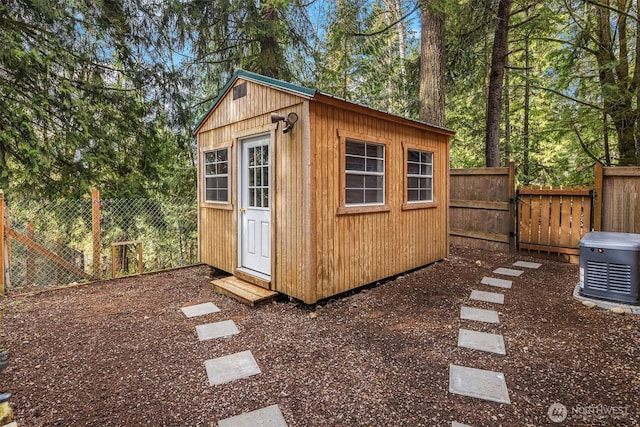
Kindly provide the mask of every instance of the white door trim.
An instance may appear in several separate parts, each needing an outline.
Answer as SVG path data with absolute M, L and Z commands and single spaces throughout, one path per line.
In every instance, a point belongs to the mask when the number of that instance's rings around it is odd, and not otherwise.
M 252 274 L 263 279 L 269 279 L 271 275 L 272 217 L 271 213 L 273 204 L 272 181 L 273 158 L 272 153 L 272 133 L 263 133 L 242 138 L 238 140 L 238 259 L 238 268 L 247 273 Z M 249 157 L 254 156 L 253 162 Z M 261 164 L 266 161 L 266 165 Z

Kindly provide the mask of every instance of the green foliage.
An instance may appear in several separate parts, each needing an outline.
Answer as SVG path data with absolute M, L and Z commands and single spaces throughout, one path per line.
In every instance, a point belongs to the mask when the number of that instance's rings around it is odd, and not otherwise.
M 195 154 L 191 128 L 236 69 L 241 68 L 309 86 L 381 110 L 418 118 L 420 26 L 416 3 L 405 0 L 349 0 L 303 3 L 298 0 L 216 0 L 203 2 L 126 0 L 110 0 L 101 2 L 9 0 L 0 5 L 0 185 L 8 194 L 29 198 L 56 197 L 84 197 L 92 186 L 101 189 L 104 198 L 120 198 L 188 196 L 195 193 Z M 630 145 L 637 138 L 636 9 L 632 2 L 609 2 L 609 9 L 592 2 L 514 0 L 504 108 L 503 163 L 516 160 L 520 182 L 546 184 L 588 183 L 593 162 L 630 163 Z M 446 15 L 447 126 L 457 131 L 451 146 L 452 167 L 482 167 L 484 155 L 487 65 L 491 52 L 497 2 L 434 0 L 419 3 Z M 607 57 L 602 49 L 604 34 L 611 36 Z
M 517 161 L 519 182 L 546 185 L 588 184 L 593 182 L 593 166 L 596 161 L 618 163 L 622 141 L 636 125 L 637 109 L 635 95 L 628 95 L 627 90 L 637 91 L 632 73 L 636 60 L 635 32 L 637 25 L 631 15 L 626 22 L 612 5 L 609 17 L 612 60 L 598 59 L 598 36 L 603 28 L 596 18 L 602 9 L 588 1 L 539 3 L 525 0 L 515 2 L 511 19 L 508 83 L 503 97 L 504 109 L 508 107 L 509 129 L 504 128 L 508 123 L 503 120 L 503 144 L 509 142 L 503 162 Z M 449 14 L 447 37 L 448 59 L 447 124 L 457 132 L 452 142 L 452 167 L 482 166 L 485 102 L 486 57 L 490 54 L 491 42 L 490 11 L 486 13 L 471 2 L 462 2 L 458 14 Z M 621 60 L 620 36 L 624 24 L 628 34 L 626 59 Z M 610 79 L 603 81 L 604 73 L 615 73 Z M 625 12 L 635 14 L 636 10 L 630 9 Z M 629 66 L 620 67 L 627 60 Z M 624 69 L 631 71 L 624 77 Z M 626 80 L 626 89 L 621 87 Z M 470 27 L 469 22 L 478 23 Z
M 101 188 L 106 195 L 116 194 L 127 197 L 141 196 L 157 189 L 161 173 L 184 150 L 191 150 L 189 144 L 176 144 L 175 137 L 167 130 L 173 125 L 160 97 L 152 96 L 159 92 L 161 76 L 165 74 L 157 61 L 165 58 L 148 56 L 149 47 L 155 42 L 152 33 L 144 33 L 139 26 L 152 12 L 143 8 L 143 3 L 113 1 L 95 4 L 75 1 L 43 2 L 16 0 L 0 5 L 0 42 L 4 47 L 0 53 L 0 121 L 3 131 L 0 136 L 0 187 L 24 197 L 65 196 L 85 195 L 90 187 Z
M 333 5 L 327 4 L 326 15 L 330 17 L 324 24 L 322 30 L 326 35 L 317 52 L 315 84 L 319 89 L 335 95 L 376 109 L 409 116 L 417 117 L 417 107 L 409 95 L 412 85 L 417 88 L 417 81 L 408 78 L 409 69 L 414 63 L 412 71 L 416 71 L 418 38 L 415 33 L 408 28 L 411 21 L 405 17 L 411 10 L 410 5 L 392 1 L 372 1 L 351 0 L 338 2 Z M 413 14 L 411 19 L 415 20 L 417 16 Z

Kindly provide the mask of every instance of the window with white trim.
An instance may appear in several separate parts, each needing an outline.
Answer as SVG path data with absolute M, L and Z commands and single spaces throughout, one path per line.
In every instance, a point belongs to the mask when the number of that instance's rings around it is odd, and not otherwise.
M 204 198 L 205 202 L 227 203 L 229 200 L 229 148 L 212 150 L 203 152 L 204 184 Z
M 419 150 L 409 149 L 407 151 L 407 203 L 429 202 L 433 202 L 433 153 Z
M 345 147 L 345 206 L 364 205 L 383 205 L 385 202 L 385 146 L 381 144 L 368 143 L 350 140 L 347 140 Z

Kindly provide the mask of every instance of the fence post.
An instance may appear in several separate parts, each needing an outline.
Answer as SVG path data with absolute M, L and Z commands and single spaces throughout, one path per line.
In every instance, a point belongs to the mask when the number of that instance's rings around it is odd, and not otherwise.
M 68 257 L 66 257 L 63 248 L 63 244 L 60 239 L 56 239 L 56 253 L 60 258 L 66 260 L 64 261 L 69 261 Z M 64 283 L 63 270 L 61 266 L 58 263 L 56 266 L 56 283 L 60 284 Z M 70 262 L 75 264 L 75 260 L 71 260 Z
M 101 255 L 100 251 L 101 243 L 100 241 L 101 237 L 100 212 L 100 194 L 98 189 L 92 189 L 92 226 L 93 248 L 93 276 L 100 279 L 102 275 L 101 264 Z
M 5 294 L 5 244 L 4 221 L 4 195 L 3 190 L 0 189 L 0 294 L 3 295 Z
M 36 260 L 34 250 L 29 246 L 27 246 L 27 262 L 26 260 L 27 270 L 26 275 L 27 281 L 27 285 L 31 286 L 35 284 L 35 264 Z M 27 222 L 27 237 L 32 241 L 34 241 L 35 234 L 34 230 L 34 226 L 32 222 Z
M 517 242 L 516 238 L 518 229 L 517 224 L 517 217 L 516 213 L 517 203 L 515 184 L 516 163 L 512 161 L 509 164 L 508 182 L 509 194 L 508 193 L 509 201 L 509 208 L 510 216 L 509 221 L 510 225 L 509 236 L 509 244 L 511 253 L 517 251 Z
M 602 163 L 596 161 L 594 173 L 595 177 L 595 196 L 593 200 L 594 216 L 594 224 L 592 224 L 593 231 L 601 231 L 602 225 L 602 213 L 603 191 L 603 181 L 604 167 Z

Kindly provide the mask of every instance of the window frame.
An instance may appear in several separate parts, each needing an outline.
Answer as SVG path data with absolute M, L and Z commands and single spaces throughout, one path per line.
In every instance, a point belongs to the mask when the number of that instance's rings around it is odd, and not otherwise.
M 232 143 L 214 147 L 202 147 L 200 157 L 202 184 L 201 196 L 202 206 L 206 207 L 229 210 L 232 210 L 232 190 L 233 185 L 232 178 L 233 174 Z M 227 176 L 227 201 L 206 200 L 206 194 L 207 190 L 206 183 L 206 178 L 217 177 Z M 227 173 L 225 174 L 207 175 L 205 159 L 207 153 L 219 151 L 222 151 L 226 149 L 227 155 Z
M 438 194 L 436 182 L 436 167 L 438 155 L 438 150 L 433 147 L 427 147 L 414 144 L 403 143 L 403 174 L 404 178 L 402 211 L 403 210 L 434 208 L 438 206 Z M 409 201 L 408 198 L 409 185 L 408 187 L 409 173 L 408 169 L 409 157 L 409 151 L 417 151 L 423 153 L 430 153 L 432 156 L 432 172 L 431 170 L 432 197 L 430 201 Z M 425 175 L 424 177 L 429 177 Z
M 378 137 L 343 130 L 339 129 L 338 134 L 340 145 L 340 189 L 339 206 L 337 210 L 337 214 L 353 214 L 379 212 L 385 212 L 390 211 L 389 201 L 390 197 L 389 192 L 389 167 L 391 155 L 390 150 L 390 140 Z M 347 141 L 365 144 L 378 145 L 383 146 L 384 154 L 383 160 L 384 164 L 382 175 L 383 179 L 383 203 L 346 204 L 346 177 L 347 173 L 346 164 L 346 149 Z M 380 176 L 380 174 L 362 174 L 366 175 Z

